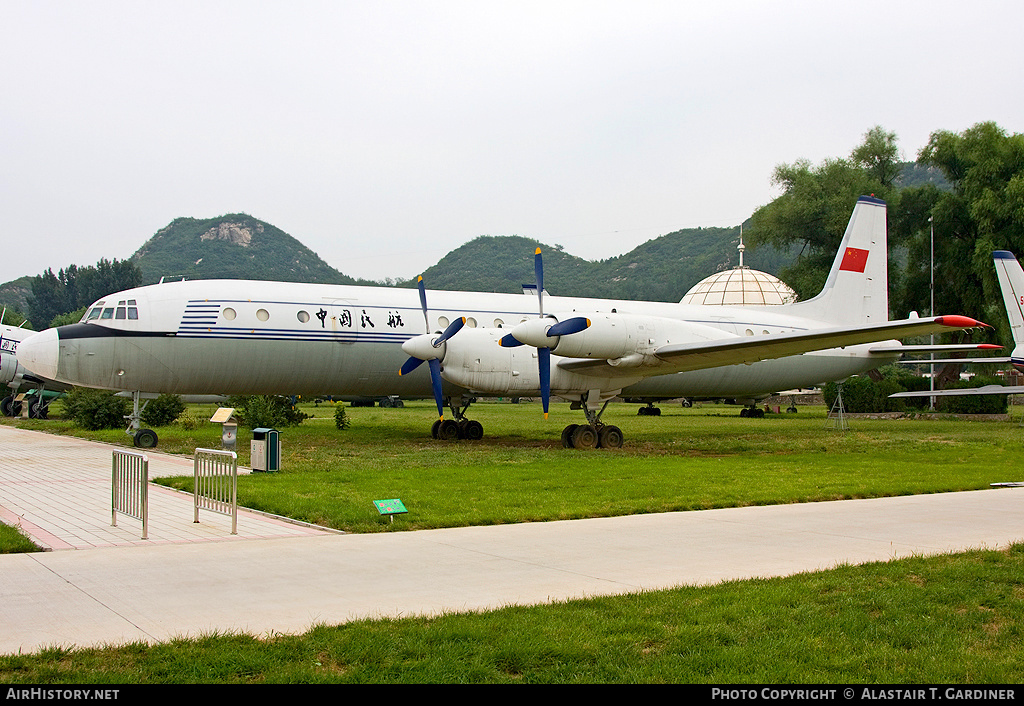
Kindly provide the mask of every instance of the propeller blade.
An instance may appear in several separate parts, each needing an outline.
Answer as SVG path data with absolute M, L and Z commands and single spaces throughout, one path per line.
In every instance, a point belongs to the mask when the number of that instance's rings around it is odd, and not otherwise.
M 550 327 L 547 333 L 547 337 L 556 337 L 564 335 L 569 335 L 580 332 L 586 329 L 591 325 L 591 321 L 585 317 L 574 317 L 557 323 Z
M 433 345 L 436 347 L 456 334 L 466 323 L 466 317 L 461 317 L 451 322 L 439 338 L 435 339 Z
M 409 374 L 421 365 L 425 360 L 413 357 L 410 357 L 401 367 L 399 371 L 400 376 Z
M 542 401 L 544 416 L 548 418 L 550 394 L 550 348 L 538 348 L 538 360 Z
M 425 324 L 425 331 L 429 332 L 430 329 L 429 324 L 425 288 L 423 277 L 420 275 L 417 282 L 421 307 L 424 316 Z
M 543 265 L 541 253 L 541 248 L 537 246 L 535 253 L 535 274 L 537 289 L 539 313 L 543 317 L 543 291 L 544 287 L 543 280 Z
M 440 361 L 436 359 L 428 360 L 433 392 L 440 418 L 443 419 L 443 406 L 442 387 L 441 368 Z
M 499 340 L 499 344 L 501 347 L 505 347 L 509 348 L 514 347 L 518 347 L 524 345 L 523 343 L 519 341 L 511 334 L 508 334 Z

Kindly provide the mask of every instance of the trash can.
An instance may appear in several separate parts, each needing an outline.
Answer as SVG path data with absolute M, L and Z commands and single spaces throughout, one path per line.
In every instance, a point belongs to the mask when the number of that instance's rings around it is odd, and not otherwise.
M 251 442 L 251 466 L 253 471 L 272 472 L 280 471 L 280 454 L 279 431 L 268 428 L 255 428 L 253 432 L 253 438 Z

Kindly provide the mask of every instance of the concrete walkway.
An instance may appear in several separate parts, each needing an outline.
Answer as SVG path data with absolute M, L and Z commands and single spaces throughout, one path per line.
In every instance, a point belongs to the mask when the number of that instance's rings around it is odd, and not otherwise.
M 138 540 L 138 526 L 109 528 L 110 446 L 0 427 L 0 511 L 5 522 L 15 516 L 38 543 L 45 540 L 54 552 L 0 556 L 0 653 L 29 652 L 50 645 L 86 646 L 235 630 L 261 635 L 301 632 L 318 623 L 335 624 L 358 618 L 478 610 L 747 578 L 783 575 L 911 555 L 1002 547 L 1024 539 L 1024 489 L 1008 488 L 961 493 L 648 515 L 586 520 L 364 535 L 330 533 L 255 515 L 239 522 L 239 536 L 229 536 L 229 518 L 202 520 L 203 529 L 192 527 L 191 496 L 155 491 L 167 505 L 160 520 L 151 512 L 150 541 Z M 159 457 L 175 475 L 191 472 L 191 461 L 151 453 L 151 470 Z M 182 513 L 173 503 L 186 503 L 185 522 L 171 522 Z M 70 547 L 93 547 L 86 551 L 58 551 Z

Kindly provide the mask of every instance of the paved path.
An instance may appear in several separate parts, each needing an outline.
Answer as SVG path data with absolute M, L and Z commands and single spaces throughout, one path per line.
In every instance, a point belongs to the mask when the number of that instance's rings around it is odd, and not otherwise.
M 165 520 L 151 520 L 150 540 L 143 542 L 120 522 L 116 536 L 109 536 L 109 487 L 96 480 L 65 480 L 90 463 L 109 475 L 110 446 L 0 427 L 0 513 L 24 517 L 22 527 L 61 540 L 63 547 L 95 547 L 87 550 L 0 556 L 0 653 L 35 650 L 48 645 L 92 645 L 140 640 L 151 641 L 215 631 L 238 630 L 258 634 L 302 632 L 315 623 L 335 624 L 358 618 L 477 610 L 745 578 L 783 575 L 911 555 L 1000 547 L 1024 539 L 1024 489 L 1013 488 L 892 498 L 643 515 L 600 519 L 363 535 L 327 533 L 258 516 L 239 522 L 239 536 L 226 536 L 230 526 L 212 521 L 193 536 L 178 536 L 187 528 L 159 529 Z M 28 511 L 25 485 L 40 485 L 31 494 L 50 510 Z M 49 527 L 48 514 L 58 520 L 74 514 L 73 529 Z M 177 475 L 192 470 L 189 460 L 166 459 Z M 186 524 L 191 524 L 191 497 L 174 494 L 165 501 L 187 504 Z M 107 497 L 87 510 L 85 496 Z M 102 539 L 79 544 L 84 534 Z M 167 523 L 180 512 L 167 509 Z

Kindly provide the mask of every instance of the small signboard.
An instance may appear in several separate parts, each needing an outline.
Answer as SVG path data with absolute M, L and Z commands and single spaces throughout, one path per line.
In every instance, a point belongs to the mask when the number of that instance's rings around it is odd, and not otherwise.
M 235 408 L 230 408 L 220 407 L 211 418 L 210 421 L 214 423 L 223 423 L 229 421 L 235 410 Z
M 395 514 L 403 514 L 408 512 L 400 499 L 386 499 L 384 500 L 377 500 L 373 501 L 378 510 L 381 515 L 388 515 L 393 523 Z

